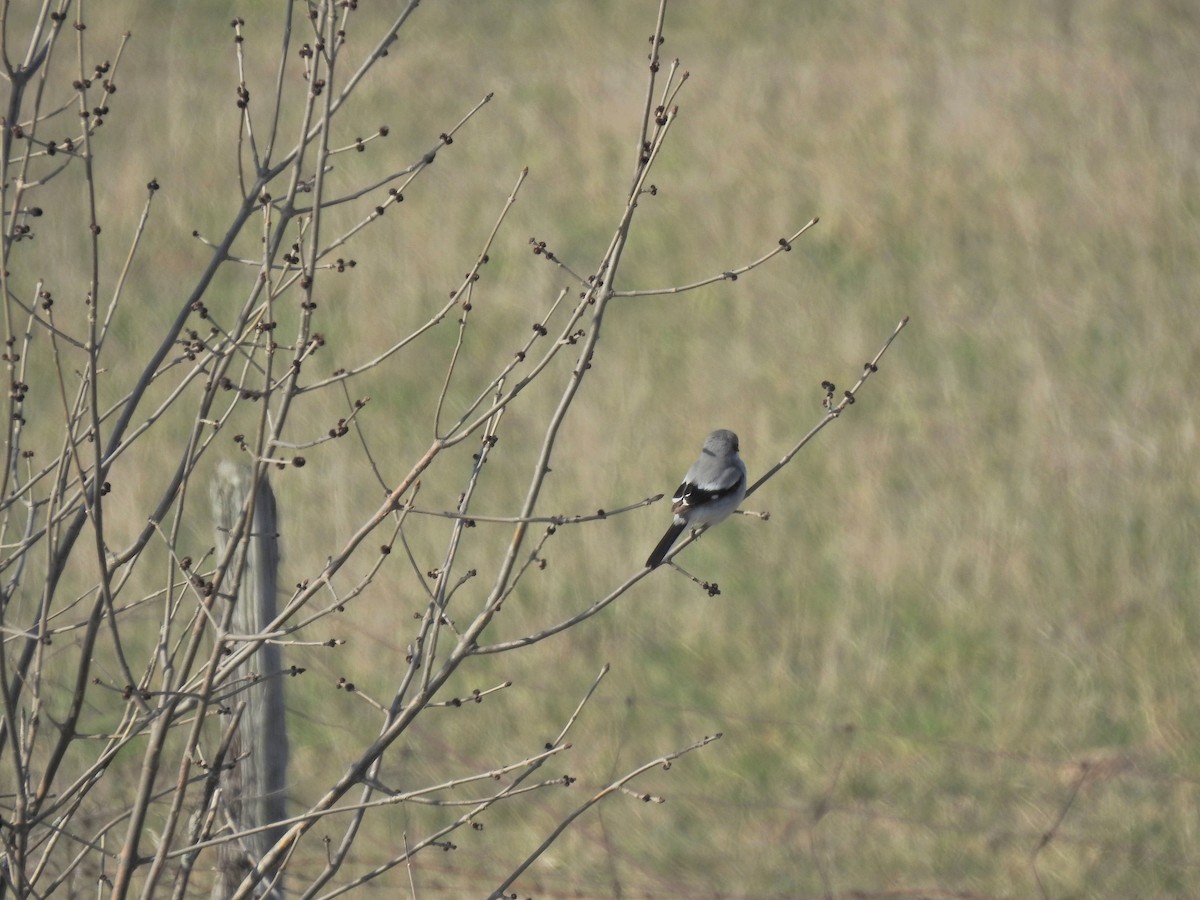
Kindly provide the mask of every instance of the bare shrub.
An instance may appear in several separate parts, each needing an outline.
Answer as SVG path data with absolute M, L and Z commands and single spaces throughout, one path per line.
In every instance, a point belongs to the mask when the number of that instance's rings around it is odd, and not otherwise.
M 530 248 L 574 285 L 541 302 L 522 342 L 469 344 L 480 280 L 528 173 L 519 173 L 468 257 L 460 283 L 408 333 L 392 335 L 331 372 L 317 372 L 327 344 L 325 322 L 356 268 L 349 251 L 364 233 L 387 229 L 393 212 L 492 98 L 478 98 L 417 157 L 397 163 L 383 150 L 387 127 L 339 144 L 335 124 L 355 115 L 353 101 L 419 6 L 409 1 L 381 33 L 346 43 L 357 23 L 354 3 L 282 4 L 273 81 L 251 80 L 242 20 L 232 22 L 238 82 L 237 180 L 189 186 L 189 197 L 209 215 L 225 201 L 232 210 L 219 230 L 197 236 L 210 247 L 207 263 L 164 296 L 139 280 L 143 240 L 155 221 L 159 182 L 147 183 L 142 211 L 119 267 L 100 251 L 114 243 L 97 198 L 109 184 L 96 173 L 98 148 L 120 155 L 122 43 L 97 65 L 91 24 L 51 5 L 3 34 L 8 95 L 3 144 L 5 364 L 10 381 L 0 502 L 3 530 L 0 662 L 3 868 L 0 893 L 39 897 L 103 884 L 113 896 L 186 894 L 210 885 L 220 846 L 245 865 L 238 884 L 216 891 L 242 897 L 278 890 L 327 897 L 366 883 L 476 825 L 485 811 L 573 783 L 574 777 L 545 771 L 570 748 L 571 733 L 606 671 L 578 687 L 578 703 L 551 736 L 513 730 L 527 750 L 463 775 L 418 742 L 407 749 L 436 774 L 417 785 L 393 778 L 387 763 L 431 710 L 484 702 L 509 682 L 451 697 L 446 686 L 467 665 L 534 646 L 589 619 L 650 574 L 635 561 L 608 589 L 577 599 L 577 612 L 503 639 L 488 635 L 491 622 L 542 563 L 542 549 L 559 529 L 618 516 L 660 499 L 653 496 L 600 512 L 547 515 L 538 500 L 552 466 L 561 430 L 599 351 L 600 328 L 620 298 L 685 291 L 733 279 L 787 252 L 815 219 L 741 267 L 655 291 L 613 289 L 639 206 L 657 190 L 649 178 L 672 127 L 686 72 L 660 55 L 665 1 L 654 26 L 642 115 L 631 130 L 632 172 L 608 245 L 586 271 L 577 272 L 541 240 Z M 255 745 L 284 737 L 246 709 L 251 690 L 264 679 L 291 680 L 343 640 L 313 636 L 333 617 L 374 627 L 361 601 L 384 575 L 422 598 L 403 659 L 381 675 L 383 698 L 348 681 L 337 686 L 374 716 L 369 739 L 343 735 L 326 781 L 289 785 L 290 816 L 253 826 L 232 813 L 225 771 L 247 765 Z M 234 612 L 247 596 L 252 542 L 266 532 L 262 486 L 270 472 L 290 478 L 342 437 L 362 442 L 361 470 L 377 481 L 379 498 L 341 541 L 292 563 L 307 574 L 285 591 L 271 620 L 239 628 Z M 352 389 L 366 377 L 407 375 L 411 350 L 450 329 L 445 368 L 416 378 L 435 423 L 417 450 L 380 447 L 359 426 L 375 407 Z M 516 408 L 530 437 L 520 502 L 507 516 L 481 516 L 473 502 Z M 716 739 L 699 735 L 684 746 L 630 767 L 577 804 L 493 881 L 504 892 L 576 817 L 638 777 Z M 402 804 L 432 806 L 441 822 L 364 853 L 359 841 L 375 815 Z M 248 467 L 214 546 L 206 504 L 208 474 L 232 450 Z M 60 240 L 87 274 L 82 302 L 31 239 Z M 846 408 L 883 353 L 881 349 L 849 392 L 828 387 L 825 414 L 759 485 Z M 407 541 L 417 519 L 436 524 L 442 551 L 433 567 Z M 487 572 L 465 566 L 459 558 L 468 528 L 493 549 Z M 365 150 L 373 154 L 374 173 L 348 185 L 333 161 Z M 328 473 L 305 489 L 307 514 L 318 518 L 339 481 Z M 117 322 L 166 315 L 150 343 L 120 334 Z M 38 228 L 42 194 L 57 204 L 49 235 Z M 421 493 L 458 497 L 452 509 L 420 505 Z M 307 838 L 319 822 L 340 835 L 324 844 Z M 279 527 L 285 536 L 307 526 L 285 516 Z M 287 648 L 281 666 L 261 653 Z M 132 483 L 117 504 L 113 485 Z M 360 297 L 379 286 L 356 284 Z

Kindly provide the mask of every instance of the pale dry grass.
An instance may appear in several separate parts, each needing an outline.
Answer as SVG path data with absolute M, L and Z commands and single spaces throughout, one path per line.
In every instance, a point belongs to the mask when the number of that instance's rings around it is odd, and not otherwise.
M 751 470 L 763 470 L 818 418 L 821 378 L 846 386 L 901 314 L 914 321 L 852 412 L 752 501 L 772 520 L 733 519 L 680 560 L 723 586 L 711 599 L 667 571 L 586 627 L 519 658 L 486 661 L 463 690 L 511 678 L 519 687 L 411 743 L 415 781 L 425 752 L 478 767 L 517 732 L 553 730 L 603 661 L 614 663 L 604 702 L 566 766 L 594 788 L 615 766 L 710 731 L 726 730 L 726 741 L 645 788 L 671 797 L 666 807 L 628 805 L 584 821 L 530 877 L 531 892 L 762 895 L 925 888 L 1017 897 L 1037 893 L 1031 853 L 1066 801 L 1077 760 L 1122 756 L 1130 764 L 1087 781 L 1037 867 L 1051 895 L 1184 894 L 1198 876 L 1195 847 L 1197 518 L 1196 417 L 1200 122 L 1193 96 L 1200 23 L 1180 7 L 971 4 L 943 14 L 866 2 L 806 11 L 759 3 L 732 17 L 727 4 L 685 3 L 670 11 L 667 47 L 693 72 L 674 139 L 626 263 L 624 289 L 686 282 L 756 256 L 815 213 L 823 222 L 777 265 L 695 295 L 629 300 L 608 319 L 603 356 L 568 424 L 545 503 L 548 512 L 582 512 L 670 489 L 701 435 L 716 426 L 738 430 Z M 428 314 L 465 269 L 523 164 L 531 180 L 486 273 L 479 372 L 509 353 L 565 276 L 527 253 L 534 234 L 583 270 L 599 251 L 628 175 L 647 19 L 641 3 L 469 5 L 426 3 L 395 54 L 394 82 L 374 86 L 378 119 L 394 128 L 384 153 L 406 163 L 488 90 L 497 100 L 440 159 L 379 241 L 368 235 L 329 322 L 328 368 L 374 352 Z M 197 13 L 131 4 L 156 39 L 135 38 L 124 81 L 139 107 L 121 163 L 105 176 L 114 210 L 155 174 L 165 186 L 146 297 L 122 324 L 132 349 L 157 326 L 155 301 L 202 257 L 187 235 L 226 214 L 195 199 L 233 173 L 211 146 L 233 132 L 229 30 Z M 344 625 L 353 650 L 304 658 L 313 675 L 292 691 L 296 783 L 337 766 L 341 731 L 369 734 L 372 720 L 330 687 L 342 674 L 369 688 L 389 676 L 420 598 L 382 583 L 363 601 L 370 613 Z M 550 545 L 550 568 L 508 604 L 493 628 L 501 638 L 579 609 L 639 562 L 667 513 L 661 508 L 561 533 Z M 343 440 L 275 482 L 285 523 L 285 585 L 306 575 L 379 497 L 355 445 Z M 365 426 L 398 466 L 423 439 L 431 421 L 422 386 L 441 373 L 450 335 L 417 349 L 407 367 L 352 390 L 374 398 Z M 419 866 L 424 897 L 469 892 L 554 823 L 561 810 L 536 808 L 494 822 L 474 846 Z M 514 415 L 483 506 L 510 510 L 524 477 L 522 421 Z M 413 532 L 415 550 L 433 559 L 446 526 L 429 522 Z M 310 423 L 319 432 L 342 413 L 334 395 Z M 396 837 L 384 828 L 364 839 L 364 858 Z M 153 491 L 149 483 L 129 490 L 130 516 Z M 813 827 L 812 804 L 825 795 L 835 809 Z M 70 259 L 69 247 L 46 242 L 45 253 Z

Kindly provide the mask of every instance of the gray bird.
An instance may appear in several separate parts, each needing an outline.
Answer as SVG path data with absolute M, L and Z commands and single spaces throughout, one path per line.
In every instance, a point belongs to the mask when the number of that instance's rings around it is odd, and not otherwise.
M 673 544 L 685 528 L 718 524 L 735 511 L 745 495 L 747 487 L 747 475 L 745 466 L 738 454 L 739 446 L 737 434 L 729 430 L 715 430 L 706 438 L 699 457 L 687 472 L 683 481 L 675 492 L 672 506 L 673 522 L 651 554 L 646 563 L 647 568 L 654 568 L 660 565 Z

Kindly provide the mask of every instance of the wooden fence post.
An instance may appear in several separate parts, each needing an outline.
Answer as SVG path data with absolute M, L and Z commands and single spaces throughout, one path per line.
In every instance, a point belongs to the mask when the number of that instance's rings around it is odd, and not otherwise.
M 221 775 L 222 806 L 229 826 L 237 832 L 281 821 L 285 816 L 287 741 L 279 645 L 267 642 L 239 668 L 235 676 L 239 683 L 254 681 L 237 699 L 246 701 L 246 709 L 234 738 L 229 759 L 234 765 Z M 231 627 L 234 634 L 255 635 L 275 617 L 279 551 L 276 507 L 273 492 L 264 477 L 258 487 L 250 536 L 245 553 L 245 570 L 235 602 Z M 258 860 L 277 840 L 284 831 L 281 825 L 218 846 L 218 870 L 211 894 L 212 900 L 226 900 Z M 252 485 L 252 468 L 225 460 L 220 465 L 211 492 L 218 547 L 224 551 L 232 528 L 242 513 Z M 284 895 L 278 888 L 269 895 L 274 900 Z M 233 572 L 242 560 L 235 558 Z

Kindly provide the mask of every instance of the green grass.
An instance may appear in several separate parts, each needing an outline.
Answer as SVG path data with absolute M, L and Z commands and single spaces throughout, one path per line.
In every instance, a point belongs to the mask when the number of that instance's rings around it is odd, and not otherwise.
M 670 490 L 708 429 L 735 428 L 753 475 L 770 465 L 819 418 L 822 378 L 846 388 L 903 314 L 913 318 L 854 407 L 746 505 L 772 512 L 768 523 L 738 516 L 681 557 L 683 565 L 722 586 L 714 599 L 668 570 L 657 573 L 592 622 L 529 651 L 465 667 L 451 691 L 516 683 L 478 707 L 433 711 L 389 764 L 388 776 L 408 785 L 524 757 L 557 731 L 604 661 L 614 665 L 564 757 L 547 768 L 579 776 L 580 784 L 494 814 L 453 853 L 424 854 L 415 866 L 419 897 L 475 895 L 529 851 L 564 812 L 627 768 L 719 730 L 724 740 L 632 786 L 668 798 L 663 806 L 619 796 L 581 819 L 519 885 L 523 896 L 819 896 L 822 892 L 957 891 L 970 896 L 1037 896 L 1036 870 L 1051 897 L 1187 896 L 1200 878 L 1195 816 L 1200 737 L 1196 547 L 1200 506 L 1196 408 L 1200 208 L 1194 75 L 1200 20 L 1179 6 L 970 4 L 935 14 L 891 4 L 754 5 L 741 12 L 710 1 L 672 6 L 665 49 L 692 72 L 656 181 L 660 196 L 644 199 L 617 288 L 666 286 L 713 274 L 760 255 L 816 214 L 822 223 L 766 268 L 697 293 L 614 302 L 594 368 L 563 433 L 542 510 L 577 513 Z M 374 354 L 436 310 L 470 265 L 523 165 L 532 173 L 478 287 L 477 330 L 452 400 L 469 398 L 517 346 L 566 277 L 527 252 L 532 235 L 584 272 L 604 247 L 629 179 L 650 8 L 618 3 L 425 4 L 335 144 L 389 122 L 393 137 L 336 169 L 335 180 L 407 164 L 489 90 L 497 97 L 351 254 L 359 265 L 321 297 L 330 344 L 313 363 L 314 375 Z M 118 319 L 131 368 L 207 255 L 188 235 L 218 227 L 231 206 L 202 196 L 232 182 L 233 70 L 226 19 L 194 5 L 165 20 L 155 4 L 127 3 L 133 32 L 104 149 L 106 276 L 110 286 L 149 176 L 163 183 L 138 289 Z M 370 710 L 333 689 L 342 674 L 385 701 L 423 599 L 400 562 L 342 617 L 305 638 L 346 637 L 347 648 L 287 652 L 309 675 L 289 683 L 296 809 L 308 803 L 377 725 Z M 667 517 L 664 506 L 559 533 L 488 634 L 500 640 L 574 613 L 612 588 L 641 562 Z M 359 448 L 348 440 L 307 452 L 308 467 L 279 476 L 287 586 L 312 573 L 379 501 Z M 395 365 L 350 388 L 373 399 L 361 421 L 393 482 L 429 441 L 430 383 L 441 379 L 454 328 L 451 321 Z M 477 506 L 511 513 L 523 492 L 540 429 L 572 359 L 508 417 Z M 126 537 L 140 527 L 158 476 L 131 463 L 118 480 L 114 530 Z M 396 831 L 439 819 L 436 811 L 382 813 L 362 837 L 362 867 L 396 852 Z M 292 439 L 323 433 L 345 410 L 335 391 L 307 401 Z M 486 574 L 508 539 L 505 525 L 470 532 L 464 561 Z M 422 519 L 410 535 L 423 568 L 440 561 L 446 522 Z M 13 275 L 25 295 L 63 251 L 39 234 L 38 261 Z M 258 79 L 272 70 L 266 18 L 250 34 Z M 69 258 L 52 273 L 56 298 L 81 293 Z M 461 486 L 430 483 L 421 505 L 449 507 Z M 463 620 L 491 585 L 485 574 L 460 593 Z M 231 309 L 247 286 L 232 275 L 221 288 Z M 375 892 L 407 890 L 407 873 L 396 869 Z M 202 521 L 189 532 L 196 555 L 213 541 Z M 1062 824 L 1035 858 L 1038 841 L 1065 808 Z M 1094 766 L 1067 807 L 1082 760 Z M 120 30 L 128 18 L 115 3 L 104 15 Z M 60 418 L 31 424 L 51 437 Z

